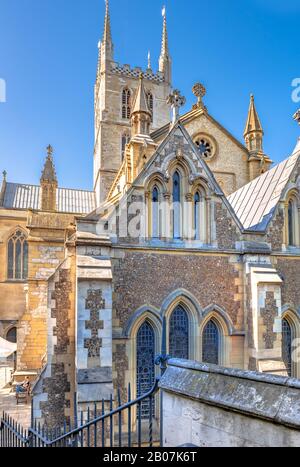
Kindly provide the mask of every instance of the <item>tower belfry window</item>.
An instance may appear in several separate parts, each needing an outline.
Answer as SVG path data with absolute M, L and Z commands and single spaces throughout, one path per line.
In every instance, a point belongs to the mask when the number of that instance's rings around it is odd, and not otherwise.
M 131 115 L 131 92 L 128 88 L 124 88 L 122 92 L 122 118 L 125 119 L 130 119 Z

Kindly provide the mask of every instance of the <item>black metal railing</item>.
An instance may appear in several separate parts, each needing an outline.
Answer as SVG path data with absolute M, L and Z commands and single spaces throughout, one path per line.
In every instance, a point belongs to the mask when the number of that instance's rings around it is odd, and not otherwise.
M 92 407 L 87 407 L 85 413 L 81 412 L 79 416 L 75 412 L 73 425 L 65 423 L 58 428 L 49 428 L 41 425 L 34 421 L 32 412 L 31 428 L 25 430 L 8 415 L 3 413 L 0 425 L 0 447 L 151 447 L 161 445 L 163 438 L 163 420 L 162 416 L 163 402 L 163 394 L 159 392 L 159 378 L 157 378 L 152 389 L 141 397 L 131 400 L 131 387 L 129 383 L 127 394 L 127 402 L 122 405 L 120 390 L 117 394 L 117 406 L 114 410 L 112 395 L 108 403 L 103 400 L 100 407 L 96 404 Z M 160 372 L 162 376 L 166 370 L 169 357 L 166 351 L 166 318 L 163 322 L 162 343 L 161 353 L 155 358 L 155 364 L 160 367 Z M 141 394 L 140 385 L 137 392 Z M 75 408 L 77 403 L 75 399 Z
M 117 401 L 118 407 L 114 409 L 112 396 L 108 404 L 109 405 L 107 413 L 104 400 L 100 409 L 96 405 L 92 411 L 89 406 L 85 415 L 82 411 L 79 420 L 75 420 L 73 427 L 65 425 L 56 429 L 44 427 L 35 422 L 31 428 L 26 431 L 10 417 L 4 413 L 2 417 L 0 428 L 0 447 L 143 447 L 152 447 L 160 444 L 159 427 L 159 414 L 154 413 L 153 407 L 159 391 L 158 384 L 159 380 L 156 380 L 155 386 L 147 393 L 135 400 L 131 400 L 131 390 L 129 384 L 128 391 L 128 402 L 122 405 L 120 392 L 118 391 Z M 147 419 L 143 418 L 142 405 L 149 402 L 149 415 Z
M 14 421 L 10 416 L 5 413 L 3 413 L 0 426 L 0 447 L 27 447 L 28 443 L 28 431 L 24 429 L 21 425 Z

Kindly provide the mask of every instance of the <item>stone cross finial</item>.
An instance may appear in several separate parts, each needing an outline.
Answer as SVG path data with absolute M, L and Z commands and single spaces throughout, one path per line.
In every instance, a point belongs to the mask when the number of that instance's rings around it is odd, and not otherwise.
M 174 90 L 172 94 L 169 95 L 167 100 L 167 104 L 171 105 L 173 113 L 173 118 L 172 123 L 175 124 L 179 117 L 179 110 L 186 102 L 186 97 L 182 96 L 179 90 Z
M 48 157 L 52 157 L 53 153 L 53 147 L 49 144 L 47 148 L 45 149 L 47 149 L 47 153 Z
M 202 100 L 203 98 L 206 94 L 206 89 L 201 83 L 197 83 L 193 86 L 192 90 L 193 94 L 197 97 L 197 104 L 192 108 L 206 109 L 206 107 L 204 105 Z
M 293 117 L 296 122 L 298 122 L 299 126 L 300 124 L 300 108 L 294 115 Z

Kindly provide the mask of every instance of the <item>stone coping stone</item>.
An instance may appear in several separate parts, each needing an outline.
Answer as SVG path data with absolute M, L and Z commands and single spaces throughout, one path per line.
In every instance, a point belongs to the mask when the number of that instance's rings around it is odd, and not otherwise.
M 235 369 L 223 368 L 218 366 L 183 360 L 171 359 L 168 363 L 168 367 L 158 386 L 164 391 L 195 400 L 201 403 L 248 415 L 253 417 L 260 418 L 300 430 L 300 380 L 290 378 Z

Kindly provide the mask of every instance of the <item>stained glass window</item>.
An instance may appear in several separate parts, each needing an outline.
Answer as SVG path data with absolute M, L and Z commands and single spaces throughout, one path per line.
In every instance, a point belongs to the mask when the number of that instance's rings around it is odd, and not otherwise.
M 157 187 L 154 187 L 154 188 L 152 192 L 152 237 L 155 238 L 159 238 L 160 236 L 160 219 L 159 198 L 159 191 Z
M 8 263 L 7 276 L 9 280 L 23 280 L 27 279 L 28 275 L 28 244 L 26 239 L 26 235 L 22 231 L 18 230 L 8 241 Z
M 203 350 L 202 359 L 204 363 L 216 364 L 217 366 L 219 363 L 219 344 L 220 336 L 218 327 L 214 321 L 210 320 L 205 327 L 203 331 L 203 335 L 202 340 Z
M 213 149 L 211 143 L 207 140 L 203 138 L 195 140 L 195 143 L 197 146 L 201 155 L 205 158 L 209 158 L 211 157 L 213 153 Z
M 194 223 L 195 239 L 200 239 L 200 224 L 199 226 L 200 218 L 200 194 L 197 192 L 194 197 Z
M 288 222 L 289 240 L 289 244 L 290 246 L 294 246 L 295 244 L 294 225 L 294 204 L 292 200 L 289 202 L 288 209 Z
M 177 170 L 174 174 L 173 179 L 173 235 L 175 239 L 179 239 L 181 236 L 181 203 L 180 205 L 181 199 L 181 179 L 179 174 Z
M 290 325 L 287 319 L 283 319 L 282 326 L 282 357 L 287 369 L 288 375 L 292 377 L 292 330 Z
M 14 242 L 11 238 L 8 243 L 8 279 L 13 279 L 14 277 Z
M 189 359 L 189 320 L 188 315 L 182 306 L 178 306 L 173 312 L 170 318 L 169 327 L 169 352 L 172 358 L 176 358 L 185 359 Z
M 140 328 L 137 335 L 137 396 L 139 397 L 147 393 L 154 386 L 155 380 L 155 334 L 153 328 L 149 322 L 145 321 Z M 150 401 L 147 400 L 142 403 L 141 412 L 141 417 L 144 419 L 149 418 L 150 414 Z M 155 409 L 153 400 L 153 415 Z

